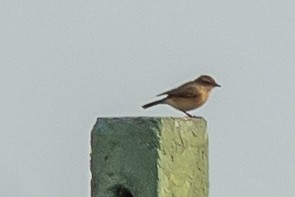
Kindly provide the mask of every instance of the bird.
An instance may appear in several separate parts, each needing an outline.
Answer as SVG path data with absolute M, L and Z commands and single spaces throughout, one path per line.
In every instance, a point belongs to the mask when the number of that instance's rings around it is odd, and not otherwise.
M 200 107 L 207 101 L 210 94 L 213 88 L 217 87 L 221 87 L 211 76 L 207 75 L 201 75 L 196 79 L 192 81 L 190 81 L 176 88 L 162 93 L 157 95 L 158 96 L 168 95 L 164 98 L 144 105 L 141 107 L 144 109 L 160 104 L 167 104 L 180 111 L 184 113 L 189 117 L 195 117 L 190 114 L 186 111 L 190 111 L 196 109 Z

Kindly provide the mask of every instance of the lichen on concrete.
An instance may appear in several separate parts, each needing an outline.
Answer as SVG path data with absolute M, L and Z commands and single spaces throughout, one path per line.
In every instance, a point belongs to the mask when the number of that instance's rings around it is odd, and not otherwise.
M 189 197 L 203 197 L 208 196 L 208 150 L 207 148 L 208 142 L 206 130 L 206 122 L 201 119 L 166 119 L 162 119 L 163 128 L 160 133 L 160 146 L 158 150 L 159 151 L 158 170 L 159 174 L 158 191 L 160 197 L 178 197 L 182 196 Z

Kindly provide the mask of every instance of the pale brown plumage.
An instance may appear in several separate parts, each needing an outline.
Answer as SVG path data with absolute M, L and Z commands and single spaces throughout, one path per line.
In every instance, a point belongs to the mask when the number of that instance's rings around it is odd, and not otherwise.
M 174 89 L 165 92 L 158 95 L 157 96 L 167 95 L 167 97 L 147 104 L 142 106 L 145 109 L 149 107 L 151 107 L 158 104 L 167 104 L 183 112 L 190 117 L 192 117 L 193 116 L 186 112 L 188 111 L 199 108 L 201 106 L 206 102 L 210 94 L 211 90 L 215 87 L 219 87 L 221 86 L 217 84 L 213 78 L 207 75 L 203 75 L 199 77 L 196 80 L 188 82 Z

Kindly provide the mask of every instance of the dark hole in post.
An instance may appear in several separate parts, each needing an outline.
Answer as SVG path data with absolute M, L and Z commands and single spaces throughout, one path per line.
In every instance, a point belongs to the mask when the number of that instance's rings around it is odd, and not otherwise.
M 134 197 L 134 195 L 126 188 L 122 185 L 117 185 L 111 188 L 113 189 L 110 189 L 114 192 L 115 196 L 116 197 Z

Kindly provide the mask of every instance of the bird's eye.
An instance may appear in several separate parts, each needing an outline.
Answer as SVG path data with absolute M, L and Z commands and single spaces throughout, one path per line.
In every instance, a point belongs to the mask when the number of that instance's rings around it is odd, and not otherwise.
M 202 82 L 208 85 L 212 85 L 213 83 L 210 81 L 206 80 L 202 80 Z

